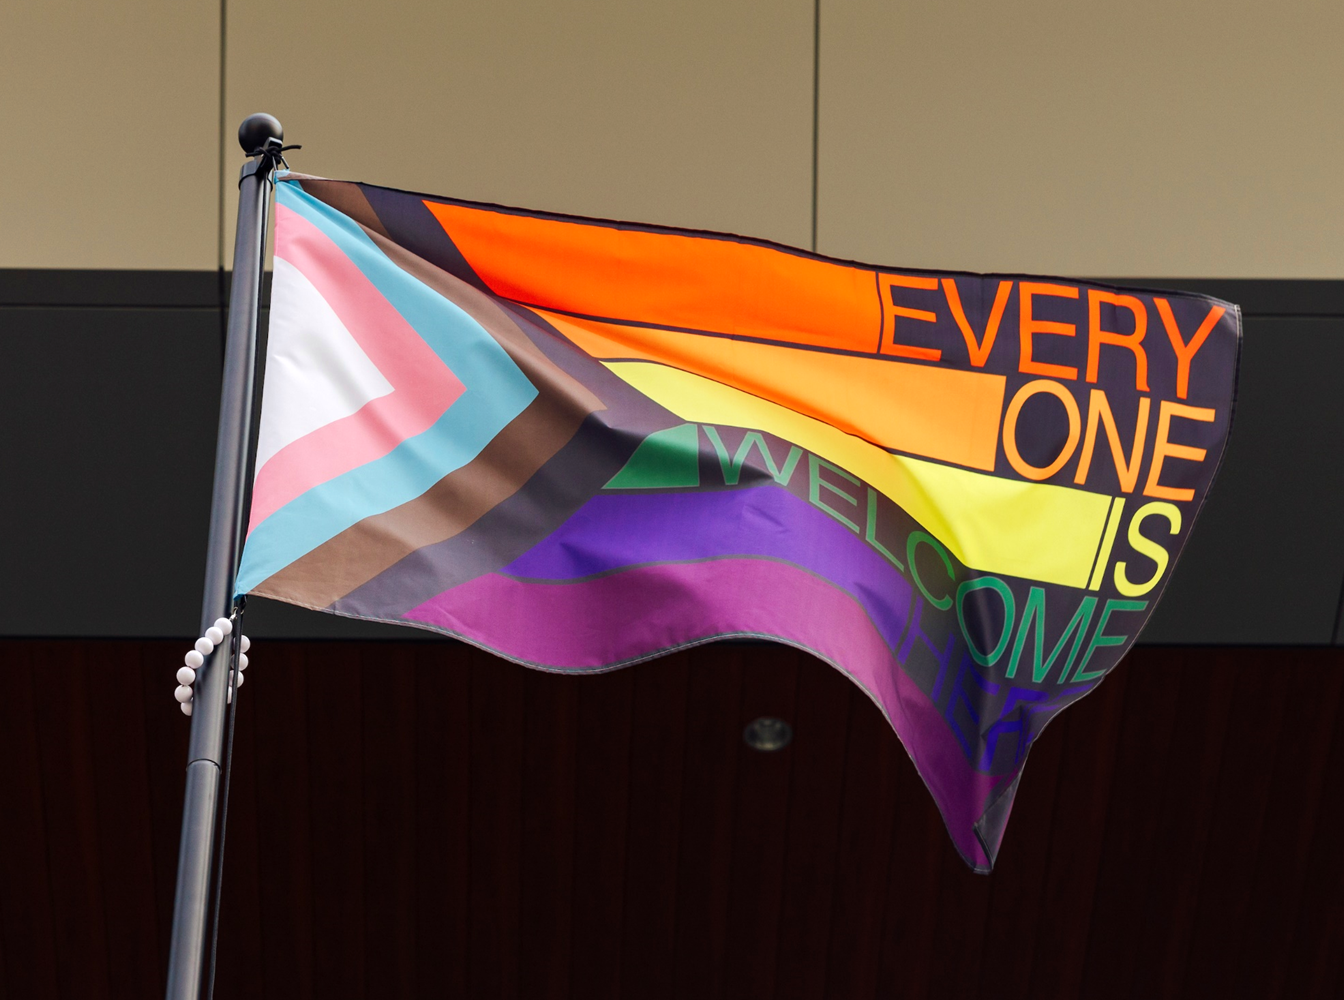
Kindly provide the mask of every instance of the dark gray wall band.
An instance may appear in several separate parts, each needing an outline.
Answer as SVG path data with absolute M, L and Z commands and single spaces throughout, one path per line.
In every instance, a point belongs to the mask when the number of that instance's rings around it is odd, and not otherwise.
M 0 271 L 0 412 L 6 475 L 0 501 L 6 571 L 0 584 L 0 636 L 193 637 L 199 605 L 221 361 L 221 306 L 228 287 L 217 272 Z M 1336 514 L 1336 498 L 1344 492 L 1344 394 L 1335 387 L 1344 363 L 1344 281 L 1145 279 L 1132 284 L 1203 291 L 1242 304 L 1246 322 L 1239 399 L 1227 460 L 1175 575 L 1142 640 L 1147 643 L 1316 645 L 1344 642 L 1337 633 L 1344 569 L 1344 525 Z M 348 621 L 258 599 L 249 605 L 249 632 L 258 637 L 434 638 L 416 630 Z

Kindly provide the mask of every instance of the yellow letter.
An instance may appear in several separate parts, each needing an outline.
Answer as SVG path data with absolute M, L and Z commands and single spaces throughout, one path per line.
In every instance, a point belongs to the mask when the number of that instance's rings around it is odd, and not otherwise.
M 1161 501 L 1154 501 L 1144 505 L 1137 510 L 1129 525 L 1128 539 L 1132 549 L 1156 562 L 1156 570 L 1151 578 L 1141 583 L 1131 583 L 1127 577 L 1125 561 L 1118 561 L 1115 565 L 1114 580 L 1117 591 L 1128 597 L 1140 596 L 1150 591 L 1163 576 L 1169 563 L 1169 555 L 1165 548 L 1145 537 L 1140 530 L 1143 520 L 1150 515 L 1159 515 L 1165 517 L 1169 523 L 1171 536 L 1178 534 L 1181 528 L 1182 518 L 1180 510 L 1173 504 Z

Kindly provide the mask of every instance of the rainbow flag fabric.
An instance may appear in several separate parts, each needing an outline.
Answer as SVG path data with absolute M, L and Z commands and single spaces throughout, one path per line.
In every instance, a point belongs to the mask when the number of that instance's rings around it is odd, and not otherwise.
M 991 276 L 869 266 L 734 236 L 554 215 L 290 174 L 277 183 L 274 284 L 250 524 L 236 590 L 341 615 L 434 629 L 530 667 L 579 673 L 613 669 L 720 638 L 749 637 L 796 645 L 850 676 L 884 712 L 926 783 L 963 858 L 979 872 L 992 868 L 1026 757 L 1047 722 L 1098 684 L 1129 648 L 1164 588 L 1208 493 L 1230 429 L 1240 343 L 1240 310 L 1211 298 L 1051 278 Z

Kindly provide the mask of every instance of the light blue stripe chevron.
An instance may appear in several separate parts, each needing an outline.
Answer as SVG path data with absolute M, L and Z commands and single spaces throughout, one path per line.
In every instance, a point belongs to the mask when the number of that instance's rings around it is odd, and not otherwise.
M 313 223 L 338 246 L 420 335 L 464 385 L 465 390 L 430 429 L 401 443 L 389 454 L 307 491 L 276 511 L 252 531 L 244 550 L 235 592 L 241 594 L 366 517 L 384 512 L 418 497 L 446 475 L 468 463 L 538 395 L 536 389 L 491 336 L 462 309 L 391 262 L 355 222 L 301 191 L 296 182 L 277 183 L 277 201 Z

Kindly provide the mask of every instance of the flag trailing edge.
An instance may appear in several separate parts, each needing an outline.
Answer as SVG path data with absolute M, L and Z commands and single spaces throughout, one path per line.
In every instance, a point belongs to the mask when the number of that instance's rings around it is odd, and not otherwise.
M 979 872 L 992 868 L 1029 747 L 1052 717 L 1092 689 L 1128 649 L 1162 591 L 1212 483 L 1230 428 L 1240 342 L 1240 310 L 1215 299 L 1057 279 L 901 270 L 845 262 L 739 237 L 544 214 L 290 174 L 277 183 L 275 276 L 252 510 L 237 590 L 347 616 L 433 628 L 529 666 L 573 672 L 610 669 L 725 636 L 763 637 L 808 650 L 852 677 L 886 714 L 934 797 L 960 854 Z

